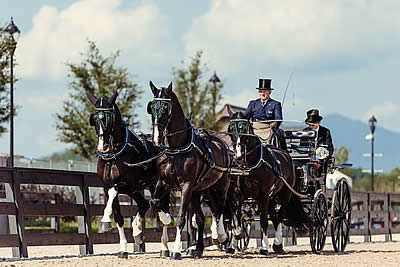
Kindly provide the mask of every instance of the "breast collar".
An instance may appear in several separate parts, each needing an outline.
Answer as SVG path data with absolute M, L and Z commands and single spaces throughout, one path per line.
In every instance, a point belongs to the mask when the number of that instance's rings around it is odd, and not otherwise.
M 124 153 L 128 145 L 128 144 L 131 140 L 131 134 L 134 134 L 129 130 L 128 126 L 125 121 L 122 121 L 123 126 L 124 124 L 125 130 L 125 139 L 123 147 L 118 151 L 107 153 L 103 153 L 97 150 L 97 153 L 100 158 L 106 161 L 109 160 L 115 159 L 120 155 Z

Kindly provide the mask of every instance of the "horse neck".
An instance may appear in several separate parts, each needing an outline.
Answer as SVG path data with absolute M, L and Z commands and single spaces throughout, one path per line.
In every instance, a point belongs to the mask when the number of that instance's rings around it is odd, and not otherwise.
M 115 127 L 113 132 L 112 135 L 114 139 L 114 143 L 123 143 L 125 140 L 125 126 L 122 121 L 121 115 L 118 112 L 115 117 Z
M 173 133 L 180 130 L 185 129 L 188 127 L 188 123 L 185 117 L 183 110 L 175 93 L 172 93 L 171 97 L 172 103 L 171 119 L 168 125 L 167 131 L 171 133 Z M 168 145 L 171 147 L 177 147 L 185 145 L 188 138 L 189 130 L 186 130 L 181 133 L 167 137 Z
M 254 149 L 255 147 L 259 145 L 259 143 L 257 139 L 257 137 L 249 136 L 249 140 L 247 148 L 248 151 L 253 150 L 252 152 L 247 155 L 247 163 L 251 165 L 251 164 L 255 164 L 258 161 L 260 153 L 260 149 Z

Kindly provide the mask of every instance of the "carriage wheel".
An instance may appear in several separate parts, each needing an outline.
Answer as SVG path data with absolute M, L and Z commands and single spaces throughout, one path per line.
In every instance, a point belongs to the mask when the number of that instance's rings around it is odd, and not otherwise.
M 337 183 L 334 191 L 332 200 L 331 217 L 331 234 L 333 246 L 336 252 L 340 251 L 344 251 L 346 246 L 349 239 L 350 230 L 351 222 L 351 200 L 350 189 L 347 181 L 345 178 L 341 178 Z
M 315 194 L 313 204 L 311 217 L 313 221 L 313 228 L 310 235 L 310 240 L 313 253 L 319 254 L 323 250 L 325 243 L 327 230 L 328 220 L 328 213 L 327 200 L 325 194 L 320 188 Z
M 242 230 L 244 234 L 244 236 L 242 239 L 238 240 L 238 247 L 240 250 L 241 251 L 245 251 L 248 247 L 250 239 L 251 231 L 251 221 L 249 220 L 242 220 Z

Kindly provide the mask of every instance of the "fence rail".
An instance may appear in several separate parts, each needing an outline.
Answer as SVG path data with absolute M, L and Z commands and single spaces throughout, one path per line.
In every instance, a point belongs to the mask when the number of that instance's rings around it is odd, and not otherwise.
M 62 245 L 79 245 L 81 255 L 93 254 L 93 244 L 119 243 L 118 233 L 111 232 L 107 233 L 96 233 L 92 231 L 91 226 L 92 217 L 103 215 L 104 204 L 91 204 L 89 198 L 89 188 L 103 186 L 95 173 L 43 169 L 21 168 L 8 168 L 0 167 L 0 183 L 4 183 L 7 198 L 6 202 L 0 202 L 0 215 L 8 215 L 10 234 L 0 234 L 0 247 L 12 247 L 14 257 L 28 257 L 27 246 Z M 400 233 L 400 193 L 379 193 L 351 191 L 352 203 L 352 223 L 351 236 L 358 235 L 364 236 L 366 241 L 371 241 L 371 235 L 384 234 L 387 240 L 392 240 L 393 233 Z M 21 191 L 21 185 L 44 185 L 71 186 L 75 187 L 76 203 L 71 204 L 52 202 L 56 204 L 30 203 L 24 203 Z M 78 220 L 78 233 L 63 233 L 55 232 L 45 233 L 34 230 L 26 230 L 24 224 L 26 216 L 42 216 L 46 217 L 67 216 L 76 216 Z M 145 229 L 145 236 L 146 242 L 160 242 L 161 233 L 158 228 Z M 131 205 L 121 205 L 121 211 L 124 217 L 132 217 L 136 215 L 138 209 L 131 201 Z M 296 243 L 296 235 L 289 229 L 284 229 L 287 244 Z M 128 242 L 133 242 L 132 229 L 124 228 Z M 255 224 L 251 237 L 260 237 L 259 224 Z M 168 228 L 168 234 L 171 240 L 175 235 L 175 228 Z M 187 242 L 191 235 L 183 235 L 183 240 Z M 171 214 L 176 216 L 177 208 L 171 210 Z M 206 215 L 210 217 L 210 212 L 206 209 Z M 328 191 L 328 196 L 332 196 L 332 191 Z M 272 238 L 273 231 L 268 232 Z M 187 226 L 186 232 L 190 233 Z

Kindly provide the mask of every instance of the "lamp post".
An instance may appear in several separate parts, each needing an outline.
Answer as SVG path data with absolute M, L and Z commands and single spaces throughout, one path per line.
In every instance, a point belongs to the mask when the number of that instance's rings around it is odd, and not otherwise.
M 374 137 L 375 125 L 377 122 L 376 118 L 373 116 L 369 119 L 369 123 L 371 134 L 371 191 L 374 191 Z
M 216 110 L 217 94 L 217 83 L 221 82 L 220 81 L 219 77 L 216 75 L 216 71 L 214 71 L 214 73 L 209 80 L 209 82 L 213 83 L 212 99 L 213 115 L 215 118 L 216 112 L 215 108 Z
M 13 59 L 14 54 L 20 34 L 20 31 L 13 21 L 13 19 L 11 16 L 11 21 L 5 30 L 9 35 L 11 48 L 10 59 L 11 57 L 10 64 L 10 167 L 14 167 L 14 104 L 13 85 L 14 85 L 13 68 L 14 64 Z

